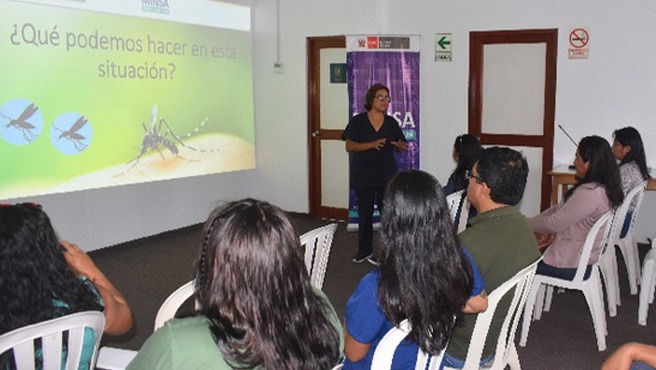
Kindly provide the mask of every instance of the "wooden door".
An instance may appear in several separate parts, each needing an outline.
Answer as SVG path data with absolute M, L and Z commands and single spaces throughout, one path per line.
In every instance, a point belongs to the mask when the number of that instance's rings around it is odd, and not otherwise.
M 484 146 L 500 145 L 513 147 L 523 152 L 529 163 L 529 178 L 525 193 L 520 207 L 525 215 L 532 216 L 547 208 L 550 204 L 551 181 L 547 173 L 552 169 L 555 103 L 557 48 L 557 28 L 547 30 L 529 30 L 478 32 L 470 32 L 469 122 L 469 132 L 478 136 Z
M 317 217 L 346 220 L 348 216 L 349 173 L 348 168 L 348 155 L 340 136 L 348 121 L 348 92 L 345 80 L 337 78 L 340 72 L 346 77 L 346 45 L 344 36 L 333 36 L 329 37 L 307 37 L 308 63 L 308 115 L 309 181 L 309 193 L 310 215 Z M 331 80 L 331 70 L 333 75 Z

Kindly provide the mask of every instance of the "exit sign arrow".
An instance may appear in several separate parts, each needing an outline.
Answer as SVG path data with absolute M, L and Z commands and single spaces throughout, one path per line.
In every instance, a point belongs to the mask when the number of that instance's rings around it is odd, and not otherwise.
M 447 49 L 446 46 L 451 45 L 451 41 L 449 40 L 447 40 L 446 36 L 442 36 L 440 40 L 437 43 L 439 47 L 445 50 Z

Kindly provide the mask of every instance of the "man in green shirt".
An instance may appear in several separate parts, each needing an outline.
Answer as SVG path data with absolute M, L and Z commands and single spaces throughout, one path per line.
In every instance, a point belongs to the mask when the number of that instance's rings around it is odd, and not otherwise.
M 471 254 L 485 283 L 486 292 L 491 292 L 507 280 L 540 257 L 536 239 L 526 219 L 515 206 L 520 202 L 524 192 L 528 171 L 527 160 L 518 152 L 509 148 L 493 147 L 484 150 L 479 160 L 468 175 L 469 181 L 467 195 L 470 202 L 478 211 L 478 215 L 470 221 L 470 226 L 458 236 L 462 244 Z M 452 338 L 445 354 L 444 362 L 448 367 L 457 368 L 463 367 L 475 323 L 477 318 L 477 314 L 465 314 L 457 324 Z M 506 297 L 499 303 L 489 330 L 482 357 L 483 362 L 489 361 L 493 356 L 500 329 L 509 306 L 511 297 Z

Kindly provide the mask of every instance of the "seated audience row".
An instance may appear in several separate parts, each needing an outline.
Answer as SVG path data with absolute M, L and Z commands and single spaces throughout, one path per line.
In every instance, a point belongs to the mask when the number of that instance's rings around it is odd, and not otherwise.
M 482 149 L 476 136 L 464 135 L 455 140 L 454 157 L 459 164 L 444 190 L 433 176 L 418 170 L 403 171 L 394 176 L 385 191 L 379 264 L 361 280 L 347 304 L 344 330 L 326 295 L 312 287 L 304 263 L 299 238 L 285 212 L 266 202 L 249 199 L 219 205 L 206 220 L 196 271 L 196 290 L 201 309 L 195 316 L 170 320 L 147 340 L 128 369 L 171 369 L 188 368 L 221 369 L 248 368 L 281 369 L 331 369 L 345 353 L 344 369 L 369 369 L 377 345 L 388 330 L 407 318 L 413 330 L 395 353 L 393 368 L 414 369 L 418 348 L 433 356 L 447 347 L 442 366 L 463 368 L 477 313 L 487 309 L 486 290 L 490 292 L 540 257 L 538 247 L 545 251 L 536 273 L 572 279 L 587 232 L 601 215 L 621 204 L 625 193 L 648 177 L 641 138 L 634 128 L 617 129 L 612 151 L 607 141 L 595 135 L 581 139 L 574 160 L 577 182 L 560 203 L 527 221 L 516 206 L 522 199 L 528 173 L 527 161 L 518 151 L 497 147 Z M 125 334 L 132 326 L 131 310 L 122 295 L 83 251 L 73 244 L 58 239 L 47 215 L 35 204 L 0 205 L 0 301 L 5 303 L 0 316 L 0 334 L 31 324 L 80 311 L 101 310 L 106 318 L 105 334 Z M 465 177 L 467 198 L 478 213 L 463 233 L 456 235 L 444 192 L 462 190 Z M 651 361 L 650 348 L 630 343 L 608 359 L 603 369 L 622 369 L 629 360 Z M 484 347 L 481 366 L 494 357 L 494 340 L 489 339 Z M 93 338 L 85 338 L 88 349 L 79 366 L 89 368 Z M 495 316 L 487 337 L 497 339 L 502 320 Z M 13 359 L 10 353 L 0 356 L 0 368 L 11 368 Z M 596 262 L 601 244 L 590 257 L 590 266 Z M 509 302 L 503 302 L 496 308 L 500 313 L 507 309 Z M 613 156 L 622 162 L 619 168 Z

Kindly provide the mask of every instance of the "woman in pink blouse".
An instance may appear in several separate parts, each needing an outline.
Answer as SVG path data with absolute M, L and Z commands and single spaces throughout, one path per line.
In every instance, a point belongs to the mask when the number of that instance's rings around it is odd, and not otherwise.
M 608 211 L 622 203 L 623 195 L 618 167 L 608 142 L 599 136 L 589 136 L 581 139 L 573 164 L 576 168 L 577 184 L 567 192 L 563 201 L 529 220 L 532 227 L 538 238 L 540 248 L 547 248 L 537 269 L 537 273 L 569 280 L 573 279 L 585 239 L 589 231 L 597 220 Z M 585 277 L 589 275 L 591 267 L 597 260 L 601 249 L 600 241 L 598 239 L 590 257 Z

